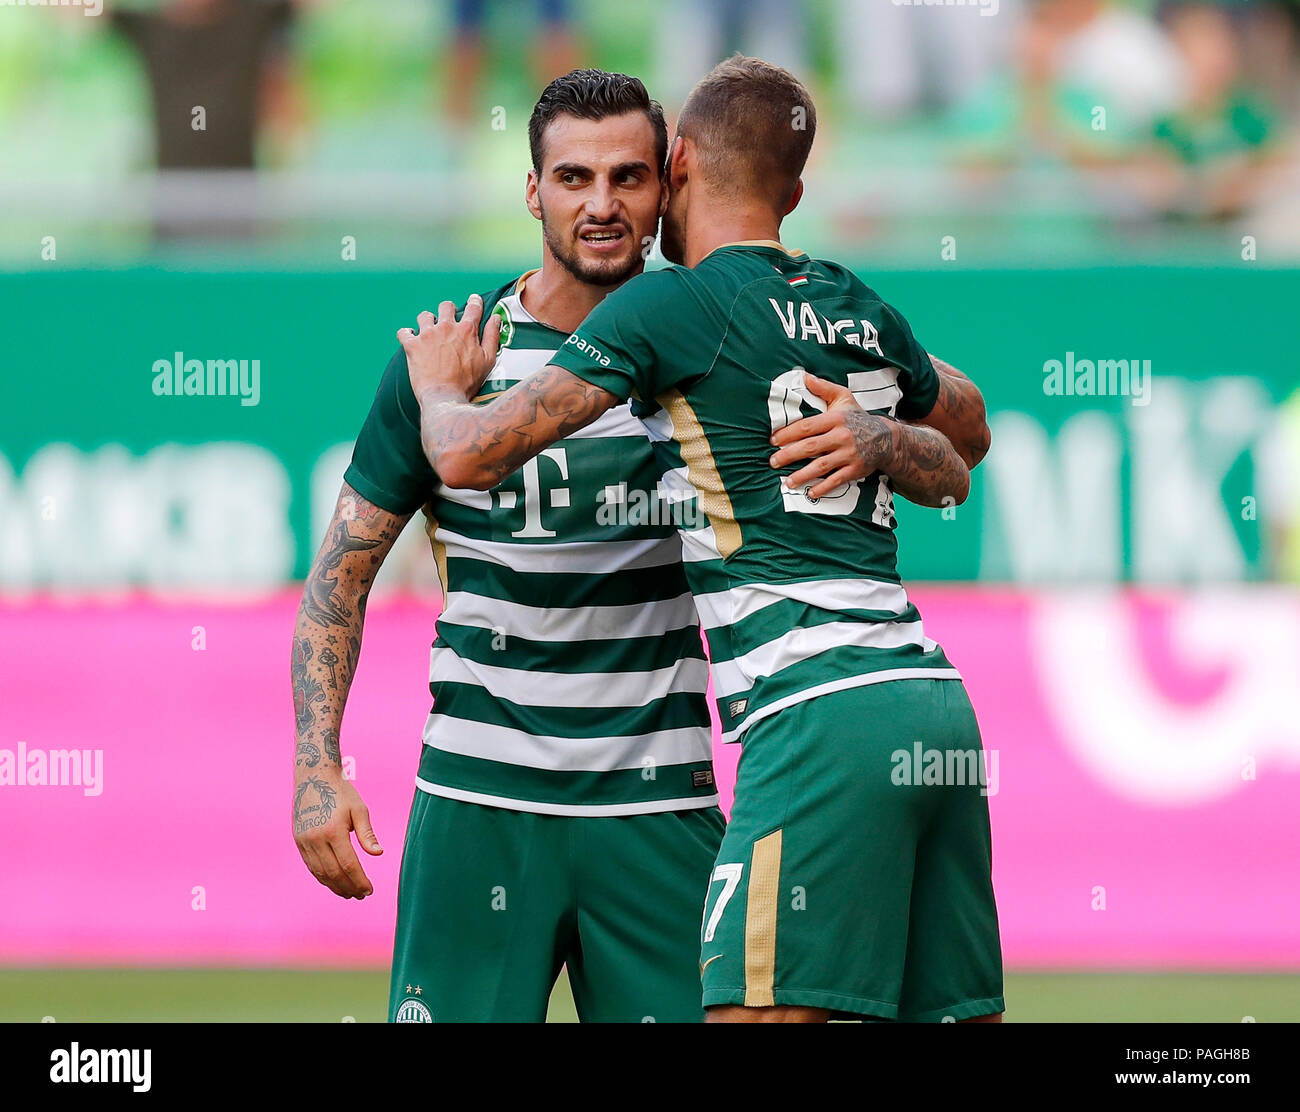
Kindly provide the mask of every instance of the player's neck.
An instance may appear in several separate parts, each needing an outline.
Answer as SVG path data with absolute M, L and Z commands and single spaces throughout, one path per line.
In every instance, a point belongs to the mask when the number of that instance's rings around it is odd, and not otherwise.
M 524 308 L 533 318 L 543 324 L 563 332 L 573 332 L 596 305 L 616 287 L 591 285 L 580 281 L 548 254 L 544 255 L 542 268 L 528 277 L 520 296 Z
M 726 244 L 756 241 L 779 242 L 780 221 L 768 207 L 759 205 L 741 208 L 733 204 L 707 203 L 693 206 L 686 216 L 685 253 L 685 266 L 693 267 L 714 250 Z

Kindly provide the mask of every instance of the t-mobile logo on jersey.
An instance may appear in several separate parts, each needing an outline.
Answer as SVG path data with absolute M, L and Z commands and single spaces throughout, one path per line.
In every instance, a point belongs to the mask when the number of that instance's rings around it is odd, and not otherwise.
M 569 480 L 569 464 L 566 448 L 552 446 L 525 462 L 520 470 L 524 521 L 523 528 L 510 532 L 515 539 L 551 538 L 557 536 L 557 531 L 546 527 L 543 515 L 543 503 L 551 510 L 568 508 L 571 504 L 571 490 L 567 484 Z M 515 509 L 520 500 L 518 491 L 501 489 L 496 492 L 497 503 L 500 509 Z M 548 461 L 547 480 L 543 481 L 542 460 Z M 560 482 L 553 481 L 557 471 Z

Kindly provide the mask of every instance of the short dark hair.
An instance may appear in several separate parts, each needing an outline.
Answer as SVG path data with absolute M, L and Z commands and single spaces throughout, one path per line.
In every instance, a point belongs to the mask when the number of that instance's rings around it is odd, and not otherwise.
M 531 114 L 528 131 L 531 160 L 535 172 L 541 174 L 544 132 L 557 116 L 568 115 L 590 120 L 598 120 L 635 111 L 645 112 L 655 132 L 656 170 L 662 174 L 666 164 L 668 143 L 666 123 L 662 106 L 650 97 L 642 80 L 628 75 L 586 68 L 573 71 L 552 81 L 542 93 Z
M 711 187 L 727 193 L 761 197 L 779 207 L 789 202 L 806 163 L 816 132 L 816 112 L 811 96 L 801 82 L 787 70 L 762 60 L 737 54 L 720 63 L 694 86 L 679 116 L 678 133 L 694 141 L 701 174 Z

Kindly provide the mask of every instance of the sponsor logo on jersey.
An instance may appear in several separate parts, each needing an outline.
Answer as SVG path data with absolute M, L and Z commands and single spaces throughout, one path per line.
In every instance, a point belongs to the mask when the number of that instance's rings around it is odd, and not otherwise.
M 601 350 L 574 333 L 566 339 L 566 346 L 571 344 L 576 346 L 578 350 L 603 367 L 610 367 L 610 359 Z

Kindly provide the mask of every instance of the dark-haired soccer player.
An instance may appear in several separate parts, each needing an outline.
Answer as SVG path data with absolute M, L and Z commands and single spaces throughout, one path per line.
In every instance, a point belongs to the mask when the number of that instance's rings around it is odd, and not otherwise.
M 697 924 L 723 827 L 712 770 L 704 656 L 675 531 L 666 515 L 596 517 L 610 489 L 654 491 L 657 477 L 648 441 L 626 407 L 616 407 L 487 494 L 446 488 L 425 459 L 404 353 L 399 350 L 388 365 L 354 450 L 329 536 L 308 582 L 296 634 L 295 686 L 299 711 L 298 843 L 314 873 L 342 896 L 371 891 L 348 842 L 347 804 L 361 809 L 360 840 L 366 847 L 370 825 L 351 785 L 337 777 L 339 722 L 359 644 L 366 591 L 398 532 L 423 507 L 445 597 L 429 665 L 434 706 L 427 721 L 402 865 L 389 1017 L 398 1021 L 542 1021 L 557 974 L 566 963 L 580 1019 L 600 1021 L 700 1021 Z M 482 297 L 501 329 L 501 356 L 483 398 L 505 390 L 545 366 L 572 330 L 609 291 L 641 270 L 666 199 L 661 176 L 668 142 L 663 113 L 636 78 L 584 69 L 554 81 L 532 112 L 526 204 L 542 226 L 542 265 Z M 336 669 L 320 667 L 334 638 L 340 689 L 328 689 Z M 312 815 L 332 819 L 325 828 L 311 828 Z
M 525 460 L 631 398 L 655 445 L 666 490 L 703 510 L 699 524 L 681 529 L 687 573 L 707 633 L 724 738 L 743 739 L 734 810 L 717 860 L 703 926 L 703 1001 L 715 1019 L 813 1021 L 838 1013 L 920 1020 L 997 1019 L 1003 1010 L 1001 962 L 978 726 L 959 676 L 921 623 L 898 578 L 891 489 L 928 504 L 964 500 L 969 484 L 968 463 L 941 432 L 908 423 L 929 417 L 942 382 L 903 318 L 843 267 L 785 248 L 777 239 L 782 218 L 797 204 L 816 122 L 812 100 L 792 74 L 758 60 L 735 57 L 717 67 L 696 86 L 682 111 L 669 165 L 670 199 L 663 225 L 663 251 L 681 266 L 635 278 L 597 306 L 546 368 L 484 408 L 466 405 L 495 355 L 495 326 L 479 342 L 477 304 L 458 323 L 450 303 L 401 334 L 419 404 L 425 450 L 448 486 L 487 489 Z M 917 746 L 967 758 L 962 782 L 912 787 L 896 783 L 892 755 Z M 814 434 L 772 454 L 810 411 Z M 822 454 L 794 472 L 811 450 Z

